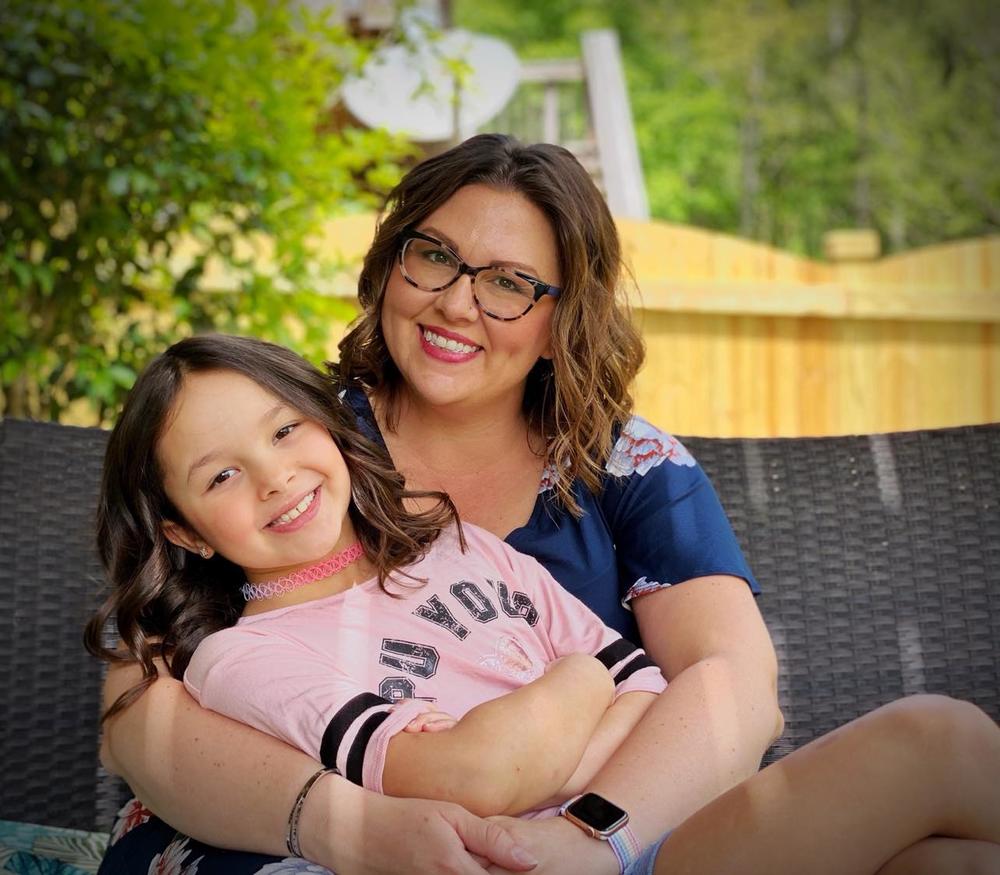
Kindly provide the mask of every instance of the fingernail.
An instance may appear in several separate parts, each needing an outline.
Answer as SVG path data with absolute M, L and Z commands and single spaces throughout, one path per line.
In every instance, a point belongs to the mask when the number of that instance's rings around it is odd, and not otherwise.
M 512 855 L 519 864 L 534 867 L 538 865 L 538 860 L 525 849 L 521 847 L 517 846 L 512 849 Z

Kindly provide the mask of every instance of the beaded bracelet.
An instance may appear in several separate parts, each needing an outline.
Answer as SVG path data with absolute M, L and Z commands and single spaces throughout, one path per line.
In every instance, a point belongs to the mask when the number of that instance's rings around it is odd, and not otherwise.
M 309 777 L 299 792 L 290 812 L 286 840 L 286 845 L 290 855 L 296 857 L 302 857 L 298 833 L 299 821 L 306 797 L 316 782 L 326 774 L 340 774 L 338 769 L 324 767 Z

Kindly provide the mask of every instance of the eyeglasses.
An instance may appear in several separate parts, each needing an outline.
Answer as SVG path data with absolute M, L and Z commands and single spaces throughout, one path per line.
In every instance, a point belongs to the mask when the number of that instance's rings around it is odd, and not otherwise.
M 448 288 L 463 275 L 471 276 L 474 300 L 481 311 L 492 318 L 504 321 L 511 321 L 521 318 L 545 295 L 558 297 L 561 290 L 518 270 L 493 266 L 471 267 L 446 244 L 426 234 L 412 231 L 405 238 L 399 252 L 399 264 L 402 277 L 413 286 L 426 292 L 439 292 Z

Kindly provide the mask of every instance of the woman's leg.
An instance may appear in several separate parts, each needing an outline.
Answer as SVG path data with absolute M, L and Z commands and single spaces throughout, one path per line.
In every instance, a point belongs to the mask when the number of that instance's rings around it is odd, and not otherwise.
M 929 838 L 912 845 L 894 858 L 878 871 L 878 875 L 963 875 L 997 875 L 1000 871 L 1000 844 L 990 842 L 965 839 L 939 838 Z
M 706 806 L 678 827 L 666 841 L 657 859 L 656 875 L 777 875 L 808 872 L 812 875 L 872 875 L 905 850 L 933 835 L 1000 843 L 1000 729 L 987 715 L 971 704 L 936 696 L 917 696 L 885 706 L 817 740 L 767 768 Z

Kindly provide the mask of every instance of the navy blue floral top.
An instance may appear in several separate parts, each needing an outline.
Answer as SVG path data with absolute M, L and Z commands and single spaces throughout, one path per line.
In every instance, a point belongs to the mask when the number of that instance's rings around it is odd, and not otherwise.
M 539 560 L 560 584 L 586 603 L 604 622 L 634 642 L 640 639 L 629 604 L 632 599 L 654 590 L 701 576 L 724 574 L 744 578 L 756 595 L 759 590 L 714 490 L 705 473 L 679 441 L 634 415 L 625 425 L 606 464 L 601 493 L 594 495 L 578 480 L 572 491 L 584 514 L 577 520 L 557 502 L 554 484 L 559 472 L 552 465 L 545 469 L 533 513 L 526 525 L 511 532 L 505 539 L 512 547 Z M 342 395 L 358 416 L 360 430 L 384 445 L 368 399 L 360 388 L 351 388 Z

